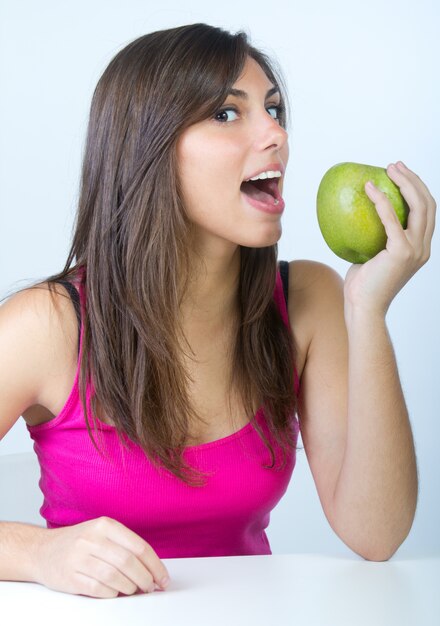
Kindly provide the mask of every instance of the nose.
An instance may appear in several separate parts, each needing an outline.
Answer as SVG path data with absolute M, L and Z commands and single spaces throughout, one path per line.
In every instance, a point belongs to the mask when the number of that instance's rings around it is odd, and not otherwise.
M 273 149 L 280 150 L 287 144 L 288 138 L 288 133 L 280 124 L 280 123 L 265 110 L 258 118 L 256 121 L 255 136 L 255 141 L 259 150 Z

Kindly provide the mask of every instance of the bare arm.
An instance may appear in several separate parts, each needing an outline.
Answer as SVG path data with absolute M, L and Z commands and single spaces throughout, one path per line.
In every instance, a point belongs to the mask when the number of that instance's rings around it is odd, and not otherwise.
M 60 591 L 97 597 L 116 597 L 119 593 L 132 594 L 138 590 L 149 591 L 167 586 L 162 581 L 168 572 L 153 549 L 145 540 L 117 521 L 106 517 L 100 518 L 54 530 L 23 523 L 0 522 L 0 580 L 32 581 Z M 0 439 L 4 436 L 29 406 L 37 404 L 44 406 L 45 382 L 52 374 L 50 364 L 65 349 L 70 337 L 76 337 L 76 314 L 71 310 L 71 324 L 66 324 L 63 307 L 70 306 L 70 300 L 60 298 L 55 309 L 47 291 L 35 290 L 17 294 L 0 308 Z M 72 344 L 72 353 L 76 360 L 76 346 Z
M 13 522 L 0 522 L 0 580 L 38 582 L 36 572 L 36 547 L 41 540 L 44 529 L 40 527 L 28 524 Z
M 344 282 L 333 270 L 322 264 L 312 263 L 305 267 L 306 277 L 303 298 L 310 317 L 310 341 L 301 383 L 300 420 L 303 442 L 324 511 L 333 529 L 349 547 L 367 559 L 384 560 L 389 559 L 408 535 L 415 516 L 418 488 L 416 458 L 409 419 L 399 379 L 395 357 L 385 322 L 385 316 L 392 299 L 409 279 L 429 258 L 436 205 L 425 186 L 415 174 L 408 170 L 392 175 L 410 206 L 408 228 L 404 231 L 386 197 L 377 190 L 371 195 L 388 235 L 387 249 L 363 265 L 351 265 Z
M 0 306 L 0 440 L 9 431 L 28 407 L 38 403 L 44 383 L 45 372 L 44 361 L 40 356 L 47 349 L 45 337 L 49 329 L 44 327 L 49 314 L 47 293 L 32 291 L 24 291 L 13 296 Z M 15 522 L 0 522 L 0 580 L 12 580 L 35 581 L 35 547 L 46 529 L 33 525 Z M 9 480 L 15 480 L 12 475 Z
M 348 398 L 348 419 L 347 438 L 341 470 L 334 494 L 333 513 L 338 522 L 338 532 L 351 539 L 355 545 L 370 547 L 372 557 L 379 560 L 390 557 L 407 537 L 415 516 L 418 488 L 416 458 L 411 427 L 399 379 L 394 353 L 383 316 L 374 316 L 368 313 L 352 312 L 348 317 L 347 326 L 349 343 Z M 352 528 L 359 529 L 354 535 Z

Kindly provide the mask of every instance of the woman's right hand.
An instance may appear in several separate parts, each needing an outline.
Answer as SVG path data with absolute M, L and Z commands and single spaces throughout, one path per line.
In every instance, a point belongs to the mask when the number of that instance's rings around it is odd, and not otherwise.
M 151 546 L 139 536 L 119 522 L 107 517 L 102 517 L 71 526 L 54 529 L 46 529 L 39 536 L 35 554 L 35 581 L 57 591 L 102 598 L 114 598 L 120 593 L 130 596 L 138 591 L 149 592 L 156 590 L 156 584 L 161 590 L 167 586 L 162 582 L 165 577 L 169 577 L 167 570 Z

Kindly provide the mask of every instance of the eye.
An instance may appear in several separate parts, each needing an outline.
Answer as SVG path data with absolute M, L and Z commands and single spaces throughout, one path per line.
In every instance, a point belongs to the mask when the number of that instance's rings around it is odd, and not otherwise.
M 284 111 L 284 108 L 282 104 L 278 104 L 280 105 L 271 105 L 267 107 L 267 111 L 272 111 L 276 112 L 271 116 L 280 121 L 280 120 Z
M 236 109 L 231 107 L 230 107 L 219 110 L 214 116 L 214 119 L 219 122 L 222 123 L 233 121 L 236 121 L 233 119 L 225 119 L 232 114 L 233 115 L 238 116 L 238 113 Z M 219 118 L 221 117 L 222 119 Z

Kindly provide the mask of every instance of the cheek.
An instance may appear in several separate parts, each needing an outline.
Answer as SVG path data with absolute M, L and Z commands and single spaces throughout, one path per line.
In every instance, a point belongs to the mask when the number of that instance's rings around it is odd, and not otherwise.
M 243 148 L 225 140 L 212 141 L 205 134 L 203 138 L 193 137 L 187 137 L 180 145 L 177 155 L 178 159 L 180 179 L 186 202 L 199 205 L 206 202 L 210 197 L 214 198 L 220 196 L 225 197 L 238 195 L 240 186 L 239 181 L 244 165 Z

